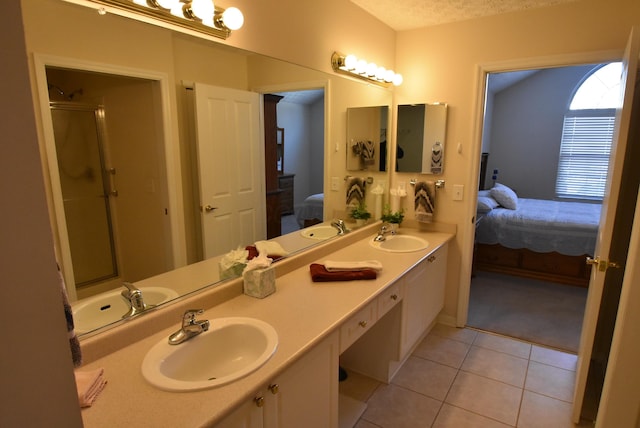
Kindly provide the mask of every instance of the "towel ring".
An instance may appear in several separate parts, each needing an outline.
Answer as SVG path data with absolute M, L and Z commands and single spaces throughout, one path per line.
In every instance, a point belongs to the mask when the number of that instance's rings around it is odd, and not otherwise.
M 441 189 L 445 187 L 445 180 L 441 179 L 435 181 L 435 185 L 436 189 Z M 415 186 L 417 182 L 417 180 L 415 179 L 411 179 L 409 183 L 411 184 L 409 185 Z

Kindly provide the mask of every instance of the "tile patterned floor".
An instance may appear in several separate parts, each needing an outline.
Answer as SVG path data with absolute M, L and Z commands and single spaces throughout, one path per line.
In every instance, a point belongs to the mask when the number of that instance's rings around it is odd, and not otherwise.
M 347 381 L 341 383 L 341 393 L 366 402 L 367 407 L 354 428 L 405 428 L 434 427 L 442 428 L 491 427 L 553 428 L 576 427 L 571 421 L 571 405 L 577 356 L 509 338 L 469 329 L 458 329 L 437 324 L 403 366 L 391 383 L 387 385 L 351 372 Z

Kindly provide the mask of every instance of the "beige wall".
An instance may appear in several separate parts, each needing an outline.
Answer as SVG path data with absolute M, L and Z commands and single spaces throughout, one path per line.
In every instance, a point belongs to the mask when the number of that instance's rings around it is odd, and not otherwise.
M 0 187 L 3 197 L 3 208 L 0 217 L 0 271 L 3 275 L 0 290 L 0 318 L 3 330 L 0 358 L 1 393 L 0 427 L 23 427 L 53 426 L 82 427 L 72 369 L 72 365 L 55 262 L 51 232 L 48 221 L 32 103 L 19 6 L 19 2 L 5 2 L 0 19 L 0 55 L 2 63 L 0 90 L 3 95 L 0 99 L 0 134 L 2 138 L 0 145 Z
M 458 225 L 458 234 L 450 251 L 445 314 L 450 317 L 458 316 L 458 289 L 469 285 L 473 227 L 472 222 L 475 206 L 474 191 L 477 187 L 477 172 L 479 163 L 481 114 L 479 66 L 491 68 L 511 68 L 528 64 L 534 66 L 581 63 L 591 60 L 608 60 L 621 58 L 632 24 L 640 24 L 640 2 L 633 0 L 580 0 L 562 5 L 402 32 L 397 35 L 396 68 L 404 77 L 404 84 L 395 90 L 395 103 L 444 101 L 449 104 L 449 112 L 445 158 L 446 190 L 439 193 L 436 220 Z M 452 201 L 450 190 L 453 184 L 465 184 L 465 197 L 463 202 Z M 396 174 L 394 179 L 408 181 L 409 174 Z M 456 152 L 460 143 L 461 153 Z

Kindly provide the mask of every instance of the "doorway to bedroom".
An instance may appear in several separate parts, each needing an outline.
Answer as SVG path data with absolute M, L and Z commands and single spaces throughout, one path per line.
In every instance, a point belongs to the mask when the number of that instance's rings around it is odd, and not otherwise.
M 468 326 L 571 352 L 577 354 L 586 300 L 589 272 L 585 262 L 585 256 L 593 256 L 599 222 L 600 206 L 606 175 L 616 103 L 621 102 L 611 94 L 618 94 L 620 70 L 606 64 L 589 64 L 512 72 L 490 73 L 487 78 L 486 99 L 482 143 L 482 161 L 478 205 L 474 266 L 469 296 Z M 526 215 L 527 206 L 531 208 L 533 215 Z M 526 216 L 530 224 L 524 225 Z

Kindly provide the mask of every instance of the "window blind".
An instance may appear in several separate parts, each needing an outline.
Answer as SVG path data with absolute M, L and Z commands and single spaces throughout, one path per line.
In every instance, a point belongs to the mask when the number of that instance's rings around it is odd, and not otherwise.
M 563 198 L 575 198 L 601 200 L 604 195 L 610 152 L 615 122 L 615 110 L 598 111 L 598 115 L 591 111 L 569 112 L 564 120 L 557 180 L 556 185 L 556 196 Z

